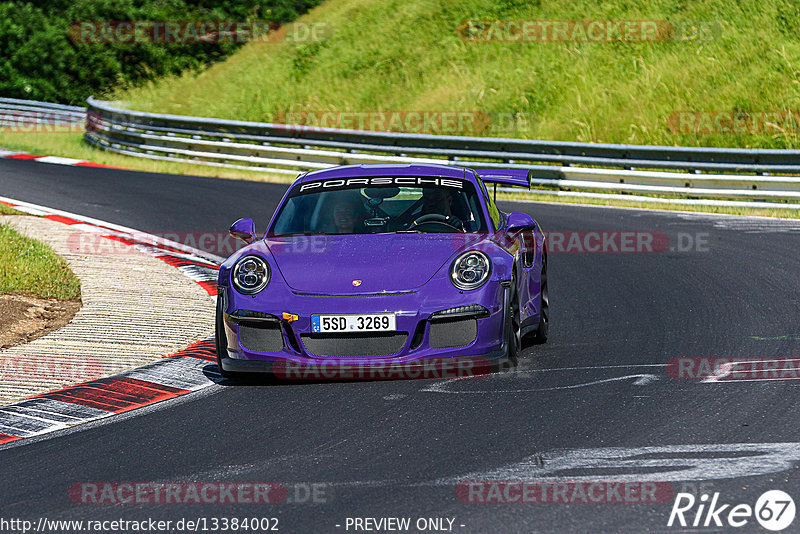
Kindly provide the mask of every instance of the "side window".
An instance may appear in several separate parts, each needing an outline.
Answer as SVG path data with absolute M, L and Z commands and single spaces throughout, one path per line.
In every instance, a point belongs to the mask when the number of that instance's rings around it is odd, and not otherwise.
M 492 221 L 494 230 L 499 229 L 501 216 L 499 211 L 491 197 L 488 193 L 485 184 L 480 179 L 476 172 L 475 176 L 485 200 L 488 209 L 489 215 Z

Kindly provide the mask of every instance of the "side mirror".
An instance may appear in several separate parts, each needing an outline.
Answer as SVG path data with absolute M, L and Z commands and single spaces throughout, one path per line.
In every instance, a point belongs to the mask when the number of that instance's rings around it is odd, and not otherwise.
M 255 240 L 255 226 L 253 220 L 249 218 L 241 218 L 232 224 L 229 231 L 231 236 L 244 241 L 249 244 Z
M 527 214 L 519 212 L 514 212 L 509 215 L 506 227 L 506 233 L 515 233 L 524 229 L 535 226 L 535 222 L 531 216 Z

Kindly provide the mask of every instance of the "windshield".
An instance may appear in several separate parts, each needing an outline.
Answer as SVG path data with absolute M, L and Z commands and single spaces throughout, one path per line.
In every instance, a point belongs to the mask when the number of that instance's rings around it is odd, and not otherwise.
M 400 232 L 445 233 L 476 232 L 486 231 L 487 227 L 477 193 L 472 183 L 468 181 L 417 177 L 379 177 L 330 180 L 298 184 L 282 206 L 269 232 L 273 236 L 324 234 L 335 235 Z

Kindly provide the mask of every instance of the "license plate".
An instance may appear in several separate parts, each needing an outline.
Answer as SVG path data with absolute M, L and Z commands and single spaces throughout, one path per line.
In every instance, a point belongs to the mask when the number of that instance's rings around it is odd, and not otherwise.
M 313 333 L 349 332 L 380 331 L 392 331 L 396 330 L 396 313 L 377 313 L 375 314 L 354 314 L 332 315 L 312 315 L 311 320 Z

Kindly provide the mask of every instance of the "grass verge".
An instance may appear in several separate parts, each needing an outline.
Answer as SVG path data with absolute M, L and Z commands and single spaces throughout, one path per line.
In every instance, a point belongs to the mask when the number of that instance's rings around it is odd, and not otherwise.
M 28 214 L 15 210 L 15 209 L 5 205 L 5 204 L 0 203 L 0 215 L 28 215 Z
M 80 281 L 67 265 L 66 261 L 45 244 L 23 236 L 7 225 L 0 225 L 0 264 L 4 268 L 0 272 L 0 294 L 12 293 L 64 300 L 80 300 Z

